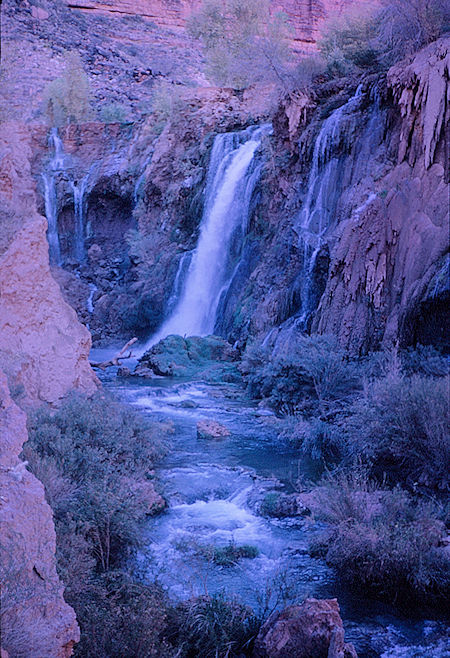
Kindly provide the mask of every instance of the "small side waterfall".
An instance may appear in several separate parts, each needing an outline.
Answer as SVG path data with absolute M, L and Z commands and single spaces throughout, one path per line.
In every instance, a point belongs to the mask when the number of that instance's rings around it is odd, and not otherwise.
M 86 194 L 91 170 L 79 181 L 73 180 L 73 164 L 71 156 L 64 153 L 63 143 L 59 136 L 57 128 L 52 128 L 49 137 L 49 145 L 53 152 L 46 171 L 41 174 L 44 186 L 45 212 L 48 224 L 47 237 L 49 245 L 49 251 L 50 261 L 54 264 L 61 265 L 62 257 L 58 229 L 58 208 L 57 179 L 61 174 L 72 190 L 74 205 L 74 232 L 73 255 L 81 263 L 85 257 L 85 240 L 89 234 L 89 227 L 86 227 Z
M 346 120 L 359 106 L 362 96 L 362 89 L 360 85 L 353 97 L 345 104 L 333 112 L 324 122 L 314 145 L 311 170 L 307 186 L 307 194 L 301 211 L 294 227 L 299 237 L 299 245 L 303 253 L 303 262 L 299 279 L 301 307 L 298 317 L 299 328 L 303 331 L 307 330 L 309 320 L 317 302 L 313 277 L 317 258 L 324 241 L 324 235 L 336 219 L 336 211 L 341 189 L 341 181 L 343 173 L 343 157 L 351 146 L 351 131 Z
M 56 177 L 65 167 L 65 158 L 62 143 L 56 128 L 52 128 L 49 138 L 49 145 L 53 150 L 53 155 L 49 164 L 48 170 L 42 174 L 44 186 L 45 212 L 48 225 L 47 236 L 49 247 L 49 252 L 50 262 L 57 265 L 61 264 L 61 254 L 58 230 L 58 212 L 56 186 Z
M 80 182 L 71 181 L 71 187 L 73 191 L 74 203 L 75 224 L 74 247 L 74 255 L 80 262 L 84 260 L 85 256 L 85 240 L 86 236 L 85 219 L 86 202 L 85 197 L 89 175 L 88 173 Z
M 267 125 L 260 127 L 252 127 L 244 131 L 217 135 L 213 145 L 206 188 L 206 200 L 197 248 L 193 254 L 184 282 L 180 270 L 174 285 L 173 296 L 179 289 L 179 299 L 171 315 L 150 342 L 151 345 L 170 334 L 191 335 L 207 335 L 213 332 L 220 299 L 229 286 L 247 228 L 250 200 L 260 169 L 253 167 L 254 157 L 264 135 L 272 128 Z

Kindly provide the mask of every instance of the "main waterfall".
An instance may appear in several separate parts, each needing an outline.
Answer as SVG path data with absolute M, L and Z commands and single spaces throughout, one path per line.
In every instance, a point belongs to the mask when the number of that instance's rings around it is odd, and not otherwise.
M 261 168 L 254 165 L 255 154 L 261 142 L 262 136 L 270 131 L 271 127 L 267 125 L 259 127 L 251 127 L 244 131 L 217 135 L 213 145 L 206 188 L 206 199 L 198 244 L 190 262 L 185 280 L 182 284 L 178 275 L 176 285 L 180 293 L 173 311 L 149 344 L 153 344 L 169 334 L 190 335 L 208 335 L 214 331 L 217 310 L 221 296 L 225 293 L 232 277 L 233 270 L 239 257 L 247 226 L 251 197 Z

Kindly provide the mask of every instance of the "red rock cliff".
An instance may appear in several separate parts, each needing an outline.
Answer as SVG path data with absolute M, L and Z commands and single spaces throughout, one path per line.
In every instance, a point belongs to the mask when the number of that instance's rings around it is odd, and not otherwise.
M 55 404 L 73 388 L 89 393 L 96 391 L 98 381 L 89 365 L 90 334 L 78 323 L 75 312 L 63 301 L 59 288 L 50 273 L 46 235 L 46 220 L 37 213 L 33 179 L 30 173 L 30 133 L 22 123 L 3 124 L 0 139 L 0 222 L 1 226 L 0 257 L 0 515 L 1 538 L 0 561 L 2 589 L 2 646 L 10 655 L 34 658 L 70 656 L 79 634 L 74 612 L 63 600 L 63 588 L 56 573 L 55 554 L 55 534 L 51 510 L 45 500 L 43 487 L 19 459 L 23 443 L 27 440 L 26 416 L 11 399 L 10 388 L 22 406 L 28 407 L 44 402 Z

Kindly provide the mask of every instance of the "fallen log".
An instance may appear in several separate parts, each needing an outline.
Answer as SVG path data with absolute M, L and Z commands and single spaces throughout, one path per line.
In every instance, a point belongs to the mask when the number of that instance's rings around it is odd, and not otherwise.
M 123 360 L 131 358 L 133 354 L 131 350 L 126 355 L 127 350 L 135 343 L 139 340 L 135 337 L 134 337 L 124 345 L 124 347 L 114 356 L 109 360 L 101 362 L 90 362 L 91 367 L 96 368 L 103 370 L 113 366 L 120 366 Z

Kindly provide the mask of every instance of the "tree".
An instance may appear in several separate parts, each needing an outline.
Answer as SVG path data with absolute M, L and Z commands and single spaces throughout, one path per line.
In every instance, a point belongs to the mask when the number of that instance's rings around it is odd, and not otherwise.
M 402 58 L 415 52 L 422 47 L 438 38 L 444 32 L 450 30 L 450 6 L 447 0 L 383 0 L 380 11 L 377 17 L 377 44 L 382 54 L 382 59 L 389 65 Z
M 89 79 L 83 68 L 82 60 L 77 52 L 71 51 L 66 56 L 66 65 L 63 75 L 49 83 L 44 92 L 44 107 L 51 124 L 56 126 L 60 126 L 70 123 L 79 123 L 85 120 L 90 115 L 89 92 Z
M 202 41 L 205 54 L 207 75 L 217 84 L 241 89 L 255 83 L 280 82 L 284 84 L 286 67 L 290 54 L 288 41 L 289 27 L 286 15 L 281 12 L 271 15 L 269 0 L 224 0 L 204 0 L 201 9 L 191 17 L 188 27 L 190 34 Z

